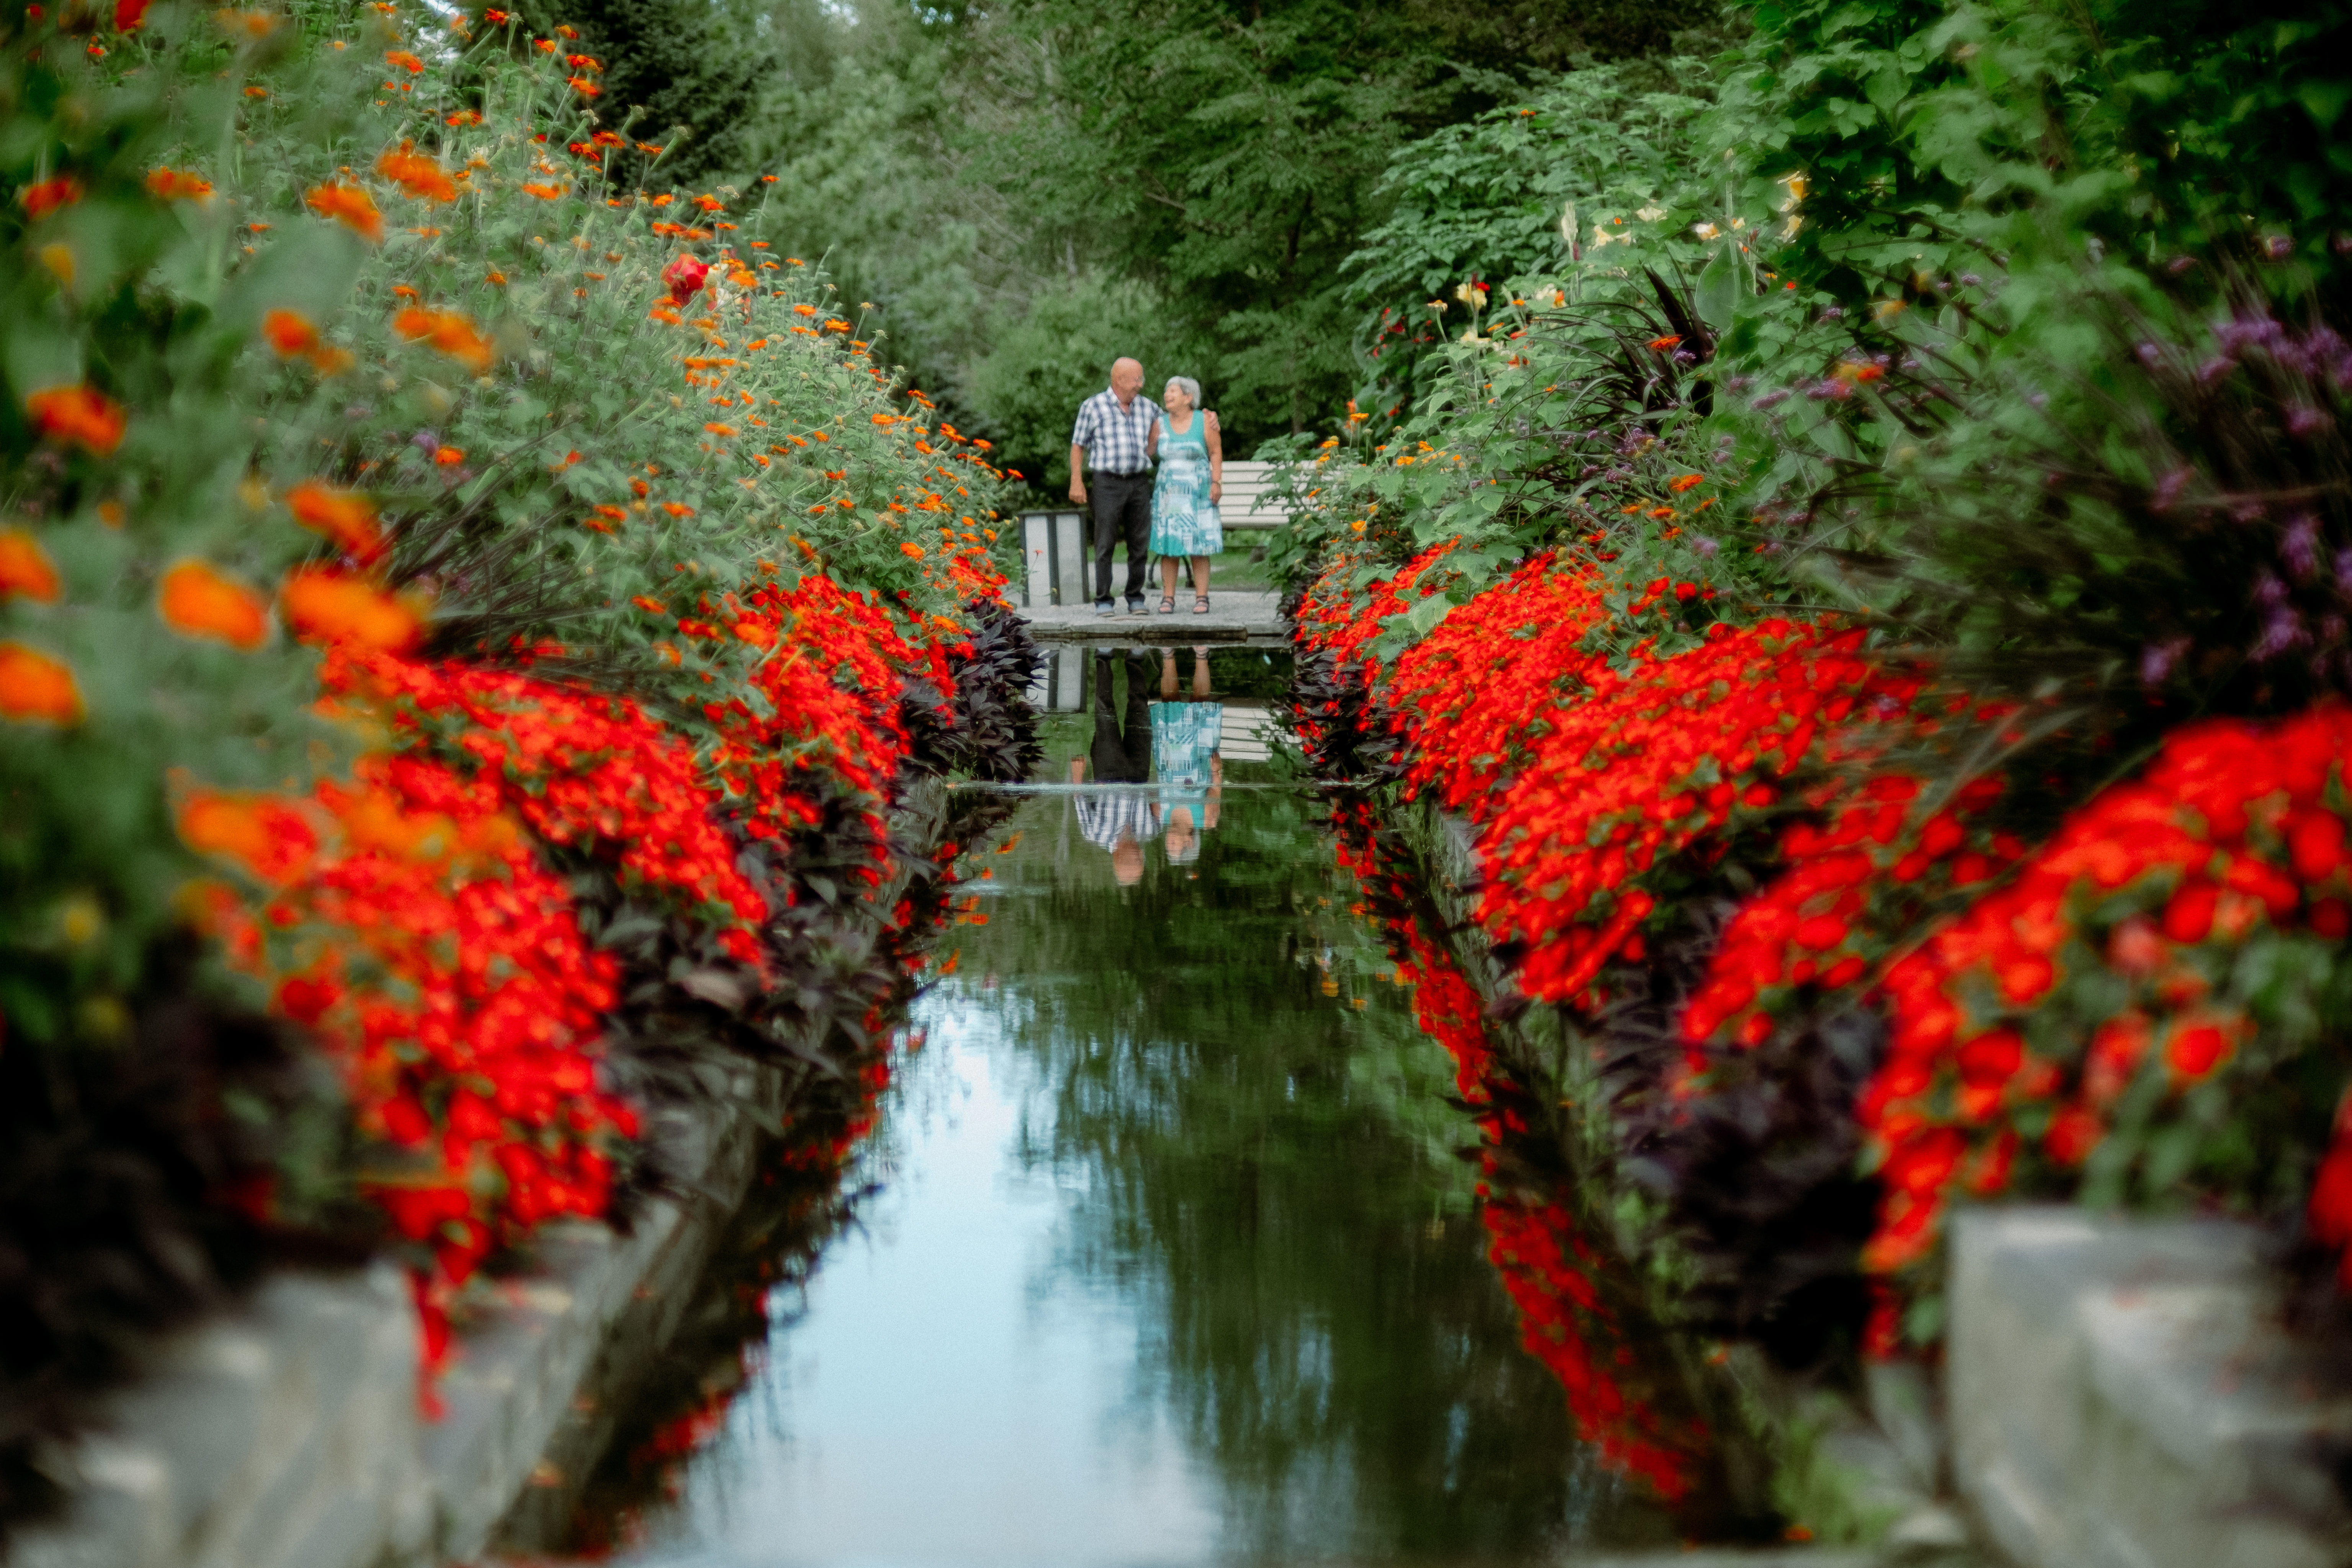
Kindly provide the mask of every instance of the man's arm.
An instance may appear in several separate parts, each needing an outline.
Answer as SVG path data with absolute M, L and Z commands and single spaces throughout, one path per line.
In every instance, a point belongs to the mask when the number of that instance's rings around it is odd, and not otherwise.
M 1094 423 L 1094 404 L 1091 399 L 1082 404 L 1074 426 L 1070 447 L 1070 482 L 1068 495 L 1073 504 L 1087 505 L 1087 496 L 1084 478 L 1085 448 L 1096 434 Z

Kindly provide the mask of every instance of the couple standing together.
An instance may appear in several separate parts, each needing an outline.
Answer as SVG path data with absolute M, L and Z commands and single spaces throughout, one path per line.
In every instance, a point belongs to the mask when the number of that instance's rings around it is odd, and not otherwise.
M 1164 409 L 1140 395 L 1144 368 L 1133 358 L 1120 358 L 1112 366 L 1109 387 L 1082 404 L 1071 439 L 1069 499 L 1082 507 L 1089 503 L 1087 471 L 1091 468 L 1096 614 L 1115 614 L 1110 580 L 1114 552 L 1123 538 L 1129 554 L 1125 597 L 1130 614 L 1147 614 L 1144 588 L 1146 555 L 1159 555 L 1163 591 L 1158 613 L 1174 614 L 1179 557 L 1189 559 L 1193 590 L 1192 614 L 1208 613 L 1210 557 L 1222 550 L 1221 499 L 1223 459 L 1216 415 L 1202 408 L 1200 384 L 1191 377 L 1171 377 L 1163 392 Z

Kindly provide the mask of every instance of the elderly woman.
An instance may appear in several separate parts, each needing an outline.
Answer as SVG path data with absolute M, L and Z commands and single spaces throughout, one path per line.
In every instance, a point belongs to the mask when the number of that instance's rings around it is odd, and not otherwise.
M 1222 497 L 1223 454 L 1216 415 L 1200 407 L 1201 387 L 1193 378 L 1180 376 L 1170 379 L 1163 392 L 1164 419 L 1152 426 L 1147 450 L 1158 466 L 1158 482 L 1153 495 L 1149 549 L 1160 558 L 1163 595 L 1157 608 L 1161 615 L 1174 613 L 1178 557 L 1189 557 L 1194 593 L 1193 614 L 1208 613 L 1209 557 L 1222 550 L 1221 521 L 1217 509 Z

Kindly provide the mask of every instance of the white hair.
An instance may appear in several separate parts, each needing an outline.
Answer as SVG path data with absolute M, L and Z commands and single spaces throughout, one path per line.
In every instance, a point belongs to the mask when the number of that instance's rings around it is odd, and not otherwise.
M 1167 384 L 1181 388 L 1196 410 L 1202 404 L 1202 393 L 1200 384 L 1192 378 L 1180 375 L 1167 377 Z

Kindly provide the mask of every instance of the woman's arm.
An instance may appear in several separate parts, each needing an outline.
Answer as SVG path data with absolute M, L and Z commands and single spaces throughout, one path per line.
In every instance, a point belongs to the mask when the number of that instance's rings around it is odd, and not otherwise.
M 1211 477 L 1209 498 L 1212 504 L 1218 504 L 1222 499 L 1222 477 L 1223 458 L 1220 431 L 1216 415 L 1212 411 L 1203 411 L 1205 440 L 1210 458 Z
M 1202 826 L 1204 830 L 1213 830 L 1217 826 L 1221 802 L 1223 773 L 1221 754 L 1213 753 L 1210 760 L 1211 784 L 1206 796 Z

